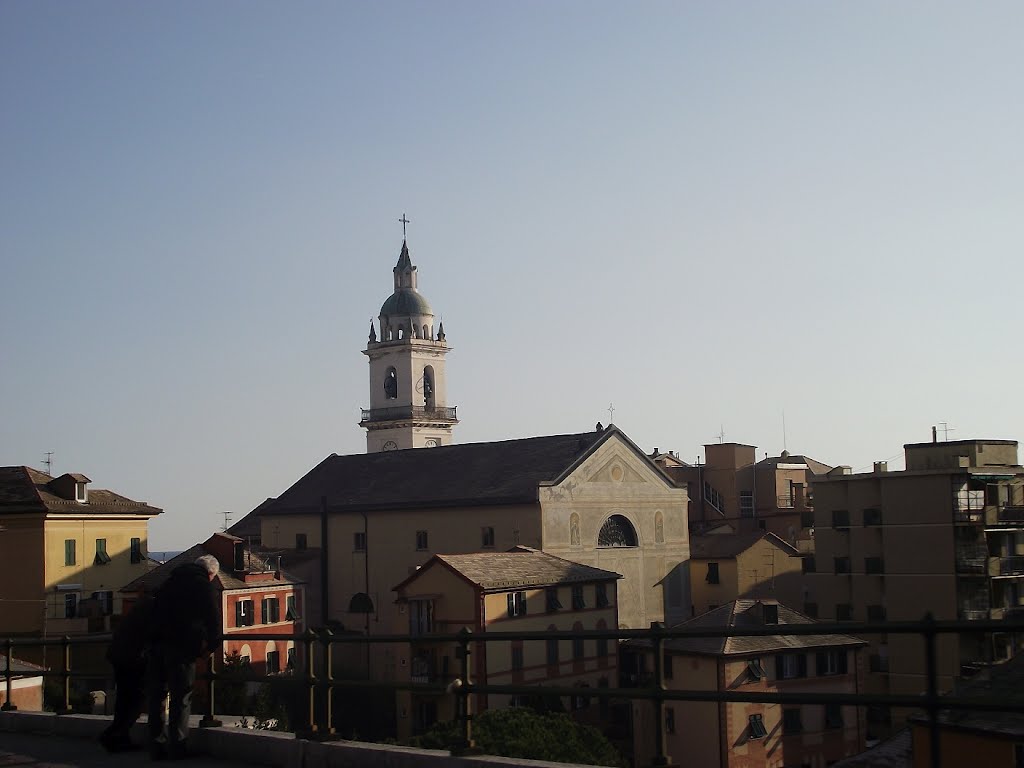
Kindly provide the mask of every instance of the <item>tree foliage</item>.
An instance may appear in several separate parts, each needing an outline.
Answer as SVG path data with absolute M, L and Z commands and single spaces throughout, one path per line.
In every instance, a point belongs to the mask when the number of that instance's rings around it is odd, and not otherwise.
M 598 729 L 578 722 L 565 714 L 553 712 L 538 712 L 526 707 L 487 710 L 473 719 L 473 738 L 479 748 L 487 754 L 519 758 L 622 767 L 626 763 L 620 754 Z M 437 723 L 424 734 L 411 740 L 413 746 L 435 749 L 448 749 L 457 737 L 457 724 L 453 722 Z

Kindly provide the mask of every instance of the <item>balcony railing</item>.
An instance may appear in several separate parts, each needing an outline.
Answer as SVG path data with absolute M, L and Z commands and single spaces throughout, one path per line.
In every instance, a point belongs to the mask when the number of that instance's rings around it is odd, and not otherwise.
M 428 421 L 457 422 L 456 407 L 447 407 L 429 408 L 418 406 L 395 406 L 391 407 L 368 409 L 361 409 L 361 423 L 367 423 L 405 419 L 410 419 Z
M 1005 505 L 1000 507 L 996 511 L 996 521 L 999 523 L 1024 523 L 1024 506 L 1012 505 Z
M 1019 575 L 1024 575 L 1024 556 L 1008 556 L 1004 557 L 995 558 L 998 563 L 998 576 Z
M 471 655 L 484 652 L 487 643 L 530 642 L 544 643 L 551 639 L 595 641 L 634 640 L 634 647 L 653 661 L 653 674 L 639 687 L 596 687 L 586 689 L 586 696 L 606 701 L 617 699 L 649 703 L 656 715 L 652 719 L 655 766 L 673 764 L 667 752 L 665 705 L 672 702 L 767 704 L 779 706 L 839 704 L 860 707 L 878 706 L 922 709 L 926 714 L 922 721 L 928 731 L 932 767 L 940 765 L 941 713 L 947 711 L 1024 712 L 1024 704 L 1001 699 L 939 694 L 938 636 L 966 632 L 1024 632 L 1024 613 L 1015 612 L 1004 620 L 936 621 L 929 615 L 920 621 L 849 623 L 818 623 L 720 628 L 686 627 L 666 629 L 658 623 L 644 630 L 473 632 L 466 629 L 446 638 L 457 646 L 452 683 L 380 681 L 334 677 L 333 657 L 336 646 L 407 645 L 411 639 L 404 635 L 333 634 L 330 630 L 309 631 L 295 637 L 297 665 L 284 676 L 302 693 L 295 732 L 298 738 L 326 738 L 335 733 L 334 704 L 338 690 L 410 691 L 453 699 L 456 727 L 451 749 L 452 755 L 470 755 L 475 748 L 472 725 L 476 700 L 489 695 L 578 697 L 581 689 L 575 686 L 477 683 L 470 672 L 478 666 Z M 925 672 L 922 693 L 829 693 L 814 691 L 720 690 L 670 689 L 665 686 L 664 642 L 677 638 L 698 638 L 843 635 L 877 635 L 882 633 L 921 636 Z M 78 638 L 0 638 L 0 652 L 7 657 L 6 671 L 0 673 L 0 685 L 6 685 L 8 711 L 17 708 L 10 703 L 13 684 L 12 660 L 16 649 L 58 647 L 59 669 L 39 671 L 38 675 L 59 682 L 62 698 L 57 715 L 70 712 L 71 680 L 96 677 L 95 671 L 81 671 L 77 649 L 81 646 L 109 643 L 109 635 Z M 207 663 L 204 727 L 218 727 L 217 691 L 220 685 L 277 680 L 283 676 L 253 673 L 225 673 L 212 652 Z M 281 640 L 281 634 L 253 633 L 247 640 Z M 882 658 L 868 662 L 873 668 L 884 669 Z
M 975 607 L 973 608 L 961 609 L 959 612 L 959 617 L 964 620 L 969 621 L 977 621 L 989 619 L 990 615 L 990 611 L 986 608 Z

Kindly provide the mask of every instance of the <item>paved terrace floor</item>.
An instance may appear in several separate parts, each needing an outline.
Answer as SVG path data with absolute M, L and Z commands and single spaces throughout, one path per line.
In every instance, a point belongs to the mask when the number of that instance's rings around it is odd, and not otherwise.
M 574 768 L 574 764 L 556 763 L 489 756 L 452 757 L 448 752 L 350 741 L 308 741 L 287 733 L 260 731 L 227 725 L 219 728 L 193 728 L 189 735 L 190 749 L 194 748 L 195 755 L 183 761 L 160 762 L 161 766 L 186 766 L 190 768 L 240 768 L 244 766 L 266 766 L 276 768 Z M 98 736 L 111 720 L 108 716 L 0 711 L 0 768 L 130 768 L 155 765 L 145 750 L 109 755 L 98 742 Z M 145 726 L 137 723 L 132 735 L 134 743 L 144 744 Z

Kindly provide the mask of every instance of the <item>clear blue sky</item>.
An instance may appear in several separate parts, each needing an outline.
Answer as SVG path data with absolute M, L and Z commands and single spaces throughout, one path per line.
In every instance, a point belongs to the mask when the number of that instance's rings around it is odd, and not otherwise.
M 443 316 L 449 340 L 449 397 L 460 409 L 459 442 L 587 430 L 609 415 L 643 448 L 675 449 L 692 461 L 718 434 L 778 454 L 785 409 L 789 450 L 857 468 L 900 454 L 902 443 L 929 439 L 931 424 L 948 421 L 955 437 L 1022 438 L 1020 320 L 1024 226 L 1024 5 L 1018 2 L 679 3 L 545 2 L 489 3 L 52 2 L 8 0 L 0 5 L 0 403 L 0 463 L 40 466 L 44 451 L 54 451 L 55 472 L 84 471 L 96 483 L 166 509 L 150 531 L 152 549 L 182 548 L 288 486 L 326 455 L 365 450 L 358 409 L 369 404 L 365 344 L 369 321 L 389 294 L 405 211 L 421 290 Z

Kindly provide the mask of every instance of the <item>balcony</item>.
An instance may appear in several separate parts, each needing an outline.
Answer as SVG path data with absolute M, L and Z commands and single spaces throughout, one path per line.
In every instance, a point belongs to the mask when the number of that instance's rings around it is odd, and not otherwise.
M 981 490 L 961 490 L 955 493 L 953 518 L 955 522 L 962 522 L 973 523 L 985 521 L 985 493 Z
M 990 508 L 986 516 L 986 523 L 992 525 L 1020 524 L 1024 523 L 1024 506 L 1014 505 L 1003 505 L 994 508 Z
M 378 422 L 401 420 L 408 420 L 432 422 L 454 423 L 458 421 L 456 414 L 456 407 L 448 407 L 430 408 L 418 406 L 397 406 L 391 407 L 361 410 L 361 425 Z
M 1024 556 L 1017 555 L 1015 556 L 993 557 L 990 562 L 990 574 L 1000 576 L 1005 576 L 1024 575 Z

